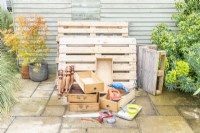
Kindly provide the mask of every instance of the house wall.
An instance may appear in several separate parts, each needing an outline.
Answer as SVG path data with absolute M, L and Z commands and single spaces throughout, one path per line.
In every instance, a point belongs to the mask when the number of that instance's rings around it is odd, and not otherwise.
M 46 59 L 49 65 L 50 72 L 55 72 L 56 68 L 55 60 L 57 53 L 56 34 L 57 36 L 57 21 L 122 21 L 129 22 L 129 36 L 137 38 L 137 44 L 151 44 L 150 38 L 152 37 L 150 35 L 153 28 L 159 23 L 167 23 L 171 28 L 175 30 L 177 29 L 174 23 L 171 19 L 171 14 L 176 12 L 175 6 L 174 4 L 174 0 L 13 0 L 12 4 L 14 17 L 21 15 L 25 15 L 27 16 L 36 14 L 44 17 L 49 28 L 48 38 L 47 43 L 50 49 L 51 49 L 47 59 Z

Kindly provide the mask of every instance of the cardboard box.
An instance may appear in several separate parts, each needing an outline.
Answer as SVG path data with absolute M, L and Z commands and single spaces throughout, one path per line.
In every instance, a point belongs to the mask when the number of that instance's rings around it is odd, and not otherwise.
M 128 94 L 122 96 L 122 99 L 118 101 L 114 101 L 110 100 L 107 99 L 107 95 L 104 95 L 102 98 L 101 96 L 99 100 L 100 104 L 100 108 L 110 110 L 117 112 L 123 107 L 127 104 L 132 100 L 135 98 L 135 89 L 130 89 Z
M 89 93 L 100 92 L 104 91 L 104 85 L 103 81 L 100 80 L 94 73 L 90 71 L 85 71 L 87 72 L 76 72 L 74 75 L 76 81 L 79 85 L 83 91 L 85 93 Z
M 70 89 L 68 93 L 66 94 L 67 98 L 67 101 L 71 103 L 97 103 L 98 101 L 99 95 L 98 93 L 86 94 L 85 94 L 78 84 L 73 84 Z

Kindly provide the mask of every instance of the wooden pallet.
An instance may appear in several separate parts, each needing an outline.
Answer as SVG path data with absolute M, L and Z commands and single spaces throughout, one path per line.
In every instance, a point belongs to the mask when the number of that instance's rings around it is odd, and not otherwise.
M 128 23 L 126 22 L 58 22 L 58 32 L 57 41 L 58 41 L 60 37 L 80 37 L 115 37 L 128 37 Z
M 136 39 L 134 38 L 110 38 L 78 38 L 80 39 L 74 38 L 70 38 L 60 37 L 59 40 L 59 57 L 57 61 L 58 65 L 58 69 L 63 69 L 68 65 L 75 65 L 75 70 L 78 71 L 96 71 L 96 58 L 112 58 L 113 60 L 113 81 L 116 82 L 121 82 L 125 84 L 126 86 L 131 87 L 136 79 Z
M 157 95 L 162 93 L 163 84 L 164 76 L 164 69 L 165 65 L 166 53 L 165 51 L 157 51 L 156 48 L 158 48 L 154 45 L 149 45 L 151 46 L 139 46 L 138 53 L 138 75 L 138 87 L 139 87 L 154 95 Z

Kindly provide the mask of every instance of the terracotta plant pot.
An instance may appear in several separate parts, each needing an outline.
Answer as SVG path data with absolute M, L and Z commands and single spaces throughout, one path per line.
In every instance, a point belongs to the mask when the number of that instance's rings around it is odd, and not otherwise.
M 30 79 L 29 72 L 29 66 L 22 66 L 21 73 L 22 78 L 25 79 Z

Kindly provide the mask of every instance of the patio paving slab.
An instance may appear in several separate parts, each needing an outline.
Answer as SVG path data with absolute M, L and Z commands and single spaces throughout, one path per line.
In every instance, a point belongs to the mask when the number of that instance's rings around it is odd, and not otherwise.
M 172 116 L 176 115 L 174 116 L 179 115 L 180 115 L 175 107 L 176 106 L 156 106 L 156 108 L 158 111 L 160 115 Z
M 47 98 L 19 98 L 19 102 L 14 106 L 12 112 L 11 110 L 11 115 L 14 116 L 40 116 L 45 107 L 48 100 Z
M 140 88 L 137 90 L 135 90 L 136 95 L 135 93 L 136 97 L 139 96 L 147 96 L 147 91 L 146 93 L 143 89 Z
M 30 97 L 33 93 L 37 87 L 40 83 L 41 82 L 34 82 L 30 80 L 26 79 L 20 79 L 20 89 L 16 92 L 16 96 L 19 97 L 23 97 L 21 98 L 26 97 Z
M 44 81 L 40 82 L 43 83 L 54 83 L 55 85 L 56 74 L 49 74 L 48 79 Z
M 37 90 L 49 91 L 54 90 L 55 84 L 53 83 L 42 83 L 38 86 Z
M 138 119 L 142 133 L 193 133 L 192 129 L 191 128 L 181 116 L 140 116 Z
M 168 92 L 170 91 L 166 91 L 164 92 L 160 95 L 156 96 L 152 96 L 151 94 L 148 94 L 152 101 L 155 105 L 200 105 L 200 98 L 193 96 L 190 94 L 185 93 L 178 91 Z
M 188 106 L 184 106 L 182 107 L 178 107 L 178 109 L 184 117 L 184 118 L 189 119 L 200 119 L 200 107 L 194 107 Z
M 84 120 L 80 120 L 80 118 L 64 118 L 63 123 L 63 128 L 73 128 L 77 129 L 78 128 L 82 129 L 89 128 L 137 128 L 137 124 L 135 120 L 131 121 L 124 120 L 119 118 L 116 118 L 116 123 L 114 124 L 108 124 L 106 123 L 106 119 L 104 119 L 104 124 L 100 124 L 97 120 L 93 119 L 96 121 L 93 122 Z
M 86 129 L 61 129 L 61 132 L 59 133 L 86 133 Z
M 55 90 L 52 95 L 49 101 L 48 105 L 67 105 L 67 99 L 64 95 L 63 97 L 59 99 L 57 93 L 58 95 L 58 91 L 56 90 Z
M 61 125 L 61 119 L 56 117 L 17 117 L 8 129 L 6 133 L 38 133 L 58 133 L 60 125 Z
M 14 119 L 14 117 L 10 117 L 2 119 L 0 117 L 0 128 L 8 128 L 8 127 Z
M 143 106 L 142 107 L 142 111 L 140 112 L 140 116 L 141 114 L 146 115 L 156 115 L 156 113 L 148 97 L 137 97 L 135 98 L 136 100 L 136 104 Z
M 67 107 L 64 106 L 47 106 L 45 109 L 44 114 L 43 112 L 42 116 L 63 116 L 64 112 L 65 112 L 65 108 Z
M 108 128 L 89 128 L 87 131 L 87 133 L 138 133 L 140 132 L 136 129 L 134 129 L 130 128 L 126 129 L 112 128 L 114 129 Z
M 49 98 L 53 90 L 39 90 L 37 89 L 33 94 L 31 97 L 36 98 Z
M 0 129 L 0 133 L 4 133 L 6 130 L 7 129 Z
M 190 125 L 195 133 L 200 133 L 200 119 L 196 120 L 189 120 Z

